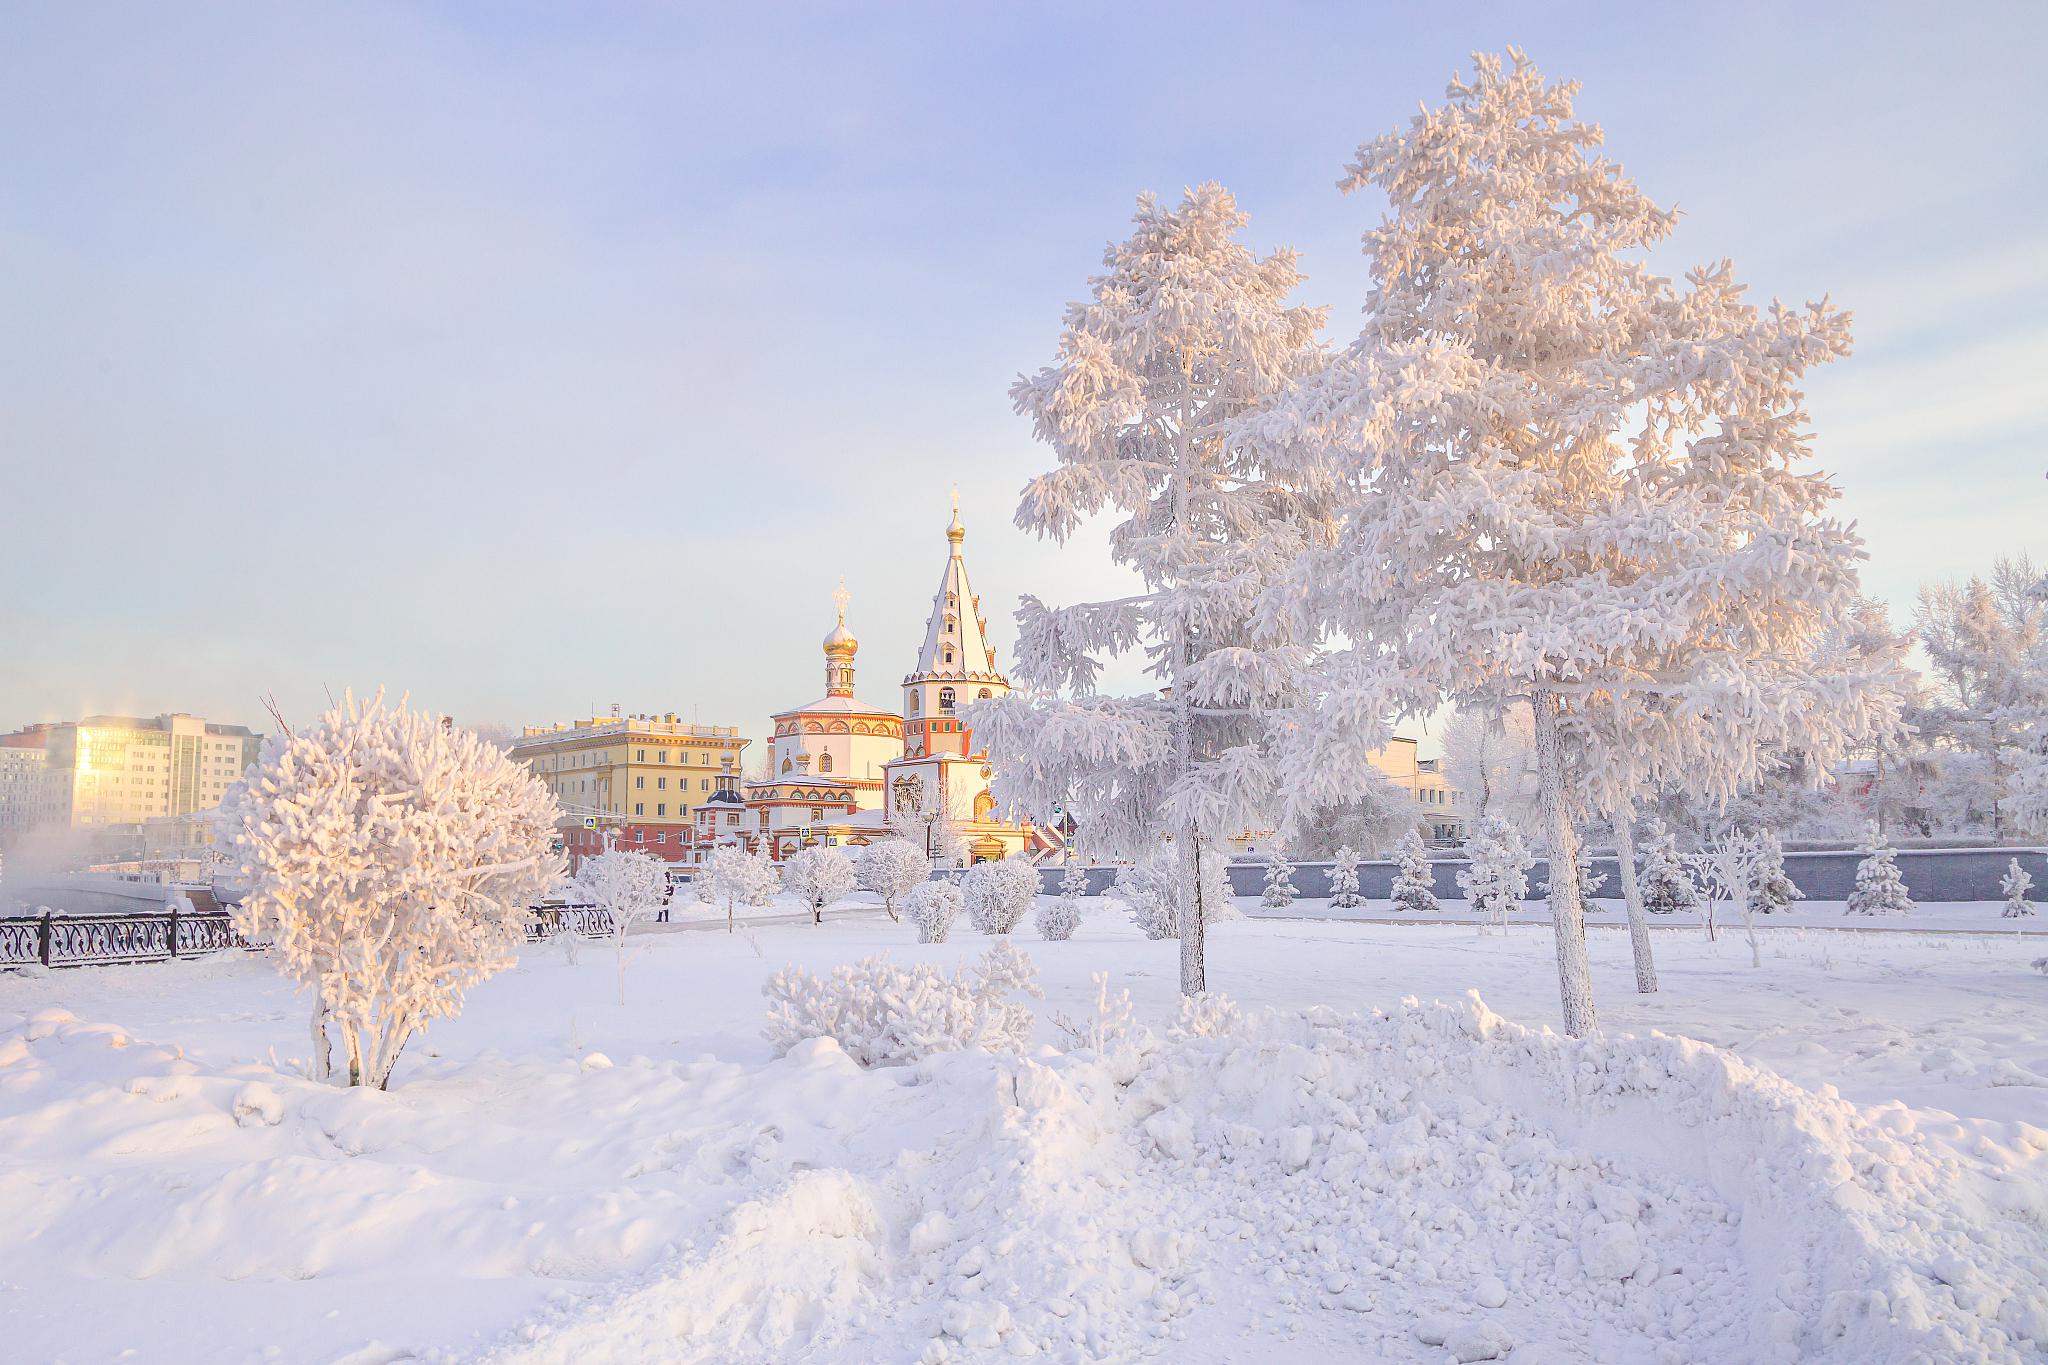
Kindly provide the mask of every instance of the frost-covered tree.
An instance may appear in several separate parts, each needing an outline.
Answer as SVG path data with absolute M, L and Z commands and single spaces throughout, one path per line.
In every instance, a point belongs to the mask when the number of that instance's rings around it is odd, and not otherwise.
M 1040 884 L 1037 869 L 1022 859 L 1004 859 L 975 864 L 967 870 L 962 886 L 966 910 L 974 926 L 983 933 L 1005 936 L 1031 912 Z
M 1741 910 L 1754 967 L 1761 967 L 1760 946 L 1754 923 L 1754 907 L 1763 849 L 1755 835 L 1730 827 L 1709 836 L 1686 862 L 1703 894 L 1700 898 L 1702 925 L 1710 942 L 1717 939 L 1716 908 L 1724 900 Z
M 881 897 L 886 911 L 893 922 L 898 919 L 897 902 L 931 877 L 931 863 L 922 849 L 903 839 L 892 838 L 867 845 L 858 856 L 857 873 L 859 887 Z
M 639 922 L 653 917 L 666 906 L 669 890 L 665 863 L 644 851 L 611 848 L 585 861 L 575 879 L 578 895 L 607 913 L 608 938 L 615 955 L 619 1004 L 625 1004 L 625 980 L 631 929 Z
M 1651 913 L 1670 914 L 1697 908 L 1697 894 L 1677 849 L 1675 835 L 1658 819 L 1647 821 L 1641 843 L 1642 864 L 1639 876 L 1645 908 Z
M 1120 516 L 1108 535 L 1112 559 L 1138 573 L 1143 590 L 1131 596 L 1053 610 L 1026 596 L 1018 613 L 1017 693 L 973 707 L 968 716 L 999 755 L 997 794 L 1027 810 L 1065 805 L 1103 852 L 1138 858 L 1170 836 L 1182 866 L 1177 889 L 1182 991 L 1204 991 L 1207 862 L 1227 860 L 1225 841 L 1244 829 L 1291 828 L 1313 806 L 1348 796 L 1385 730 L 1379 714 L 1345 710 L 1349 727 L 1309 729 L 1290 723 L 1291 712 L 1320 704 L 1324 683 L 1312 673 L 1316 634 L 1293 632 L 1258 600 L 1301 550 L 1331 534 L 1315 482 L 1277 482 L 1229 432 L 1234 421 L 1270 402 L 1325 361 L 1316 336 L 1324 312 L 1287 303 L 1301 278 L 1290 250 L 1258 258 L 1238 238 L 1248 219 L 1222 187 L 1207 183 L 1171 207 L 1141 196 L 1131 236 L 1111 246 L 1086 300 L 1069 308 L 1055 363 L 1014 385 L 1011 397 L 1059 462 L 1027 485 L 1016 522 L 1062 543 L 1098 513 Z M 1141 650 L 1160 690 L 1138 697 L 1104 697 L 1095 690 L 1103 658 Z
M 364 702 L 347 693 L 315 726 L 268 737 L 257 761 L 223 803 L 221 816 L 249 890 L 235 917 L 242 934 L 270 938 L 272 960 L 315 996 L 315 1073 L 324 1079 L 330 1071 L 328 1027 L 340 1031 L 349 1084 L 384 1088 L 408 1038 L 434 1019 L 456 1015 L 469 988 L 512 964 L 534 903 L 557 886 L 566 869 L 555 849 L 556 802 L 543 784 L 501 750 L 404 704 L 388 705 L 381 694 Z
M 1537 832 L 1537 783 L 1533 716 L 1526 703 L 1517 703 L 1496 711 L 1473 708 L 1454 713 L 1443 734 L 1444 771 L 1455 788 L 1465 794 L 1475 817 L 1490 815 L 1507 820 L 1526 834 Z
M 783 871 L 783 886 L 786 891 L 801 898 L 813 911 L 814 923 L 822 923 L 823 908 L 849 896 L 857 888 L 857 876 L 851 860 L 837 848 L 820 845 L 801 849 L 786 861 Z
M 1329 902 L 1333 908 L 1354 908 L 1363 904 L 1358 874 L 1359 854 L 1347 844 L 1335 851 L 1328 880 Z
M 2016 857 L 2010 860 L 2008 871 L 2001 880 L 2000 887 L 2006 898 L 2001 917 L 2014 918 L 2032 916 L 2035 912 L 2026 895 L 2033 883 L 2031 875 L 2023 870 Z
M 1296 856 L 1327 861 L 1339 847 L 1348 846 L 1364 855 L 1388 851 L 1403 833 L 1416 827 L 1412 796 L 1376 769 L 1351 779 L 1353 784 L 1366 792 L 1362 798 L 1318 804 L 1297 821 L 1286 838 Z
M 1933 584 L 1921 590 L 1914 621 L 1935 681 L 1934 698 L 1921 714 L 1921 731 L 1931 738 L 1973 754 L 1979 761 L 1972 769 L 1981 785 L 1973 803 L 1988 811 L 1991 836 L 2004 839 L 2015 824 L 2007 807 L 2009 775 L 2030 714 L 2041 706 L 2047 688 L 2039 664 L 2043 643 L 2044 602 L 2037 591 L 2042 575 L 2025 556 L 1997 559 L 1990 581 L 1974 577 L 1965 582 Z
M 762 991 L 772 1000 L 764 1035 L 779 1055 L 810 1038 L 831 1037 L 856 1064 L 869 1067 L 911 1063 L 938 1053 L 970 1048 L 1018 1052 L 1028 1046 L 1035 1015 L 1029 1005 L 1013 997 L 1043 998 L 1031 960 L 1007 941 L 994 945 L 972 971 L 962 966 L 948 977 L 927 963 L 899 969 L 879 955 L 836 967 L 826 979 L 791 966 L 770 979 Z
M 950 880 L 931 880 L 914 889 L 905 897 L 904 912 L 906 917 L 918 931 L 920 943 L 941 943 L 946 941 L 952 925 L 962 911 L 963 899 L 960 887 Z
M 1283 841 L 1275 840 L 1269 847 L 1261 904 L 1268 908 L 1281 909 L 1292 905 L 1298 895 L 1290 879 L 1295 868 L 1288 859 Z
M 1897 852 L 1873 824 L 1867 827 L 1864 839 L 1858 851 L 1862 856 L 1855 873 L 1855 884 L 1847 900 L 1846 913 L 1870 915 L 1908 913 L 1914 908 L 1896 863 Z
M 1400 840 L 1395 849 L 1396 867 L 1391 893 L 1392 908 L 1398 911 L 1425 912 L 1439 911 L 1442 907 L 1434 893 L 1434 876 L 1424 843 L 1418 831 L 1411 830 Z
M 1448 103 L 1361 147 L 1345 188 L 1384 190 L 1391 212 L 1366 238 L 1372 281 L 1365 332 L 1342 358 L 1243 429 L 1279 475 L 1341 490 L 1341 534 L 1297 563 L 1290 597 L 1296 629 L 1334 629 L 1350 646 L 1324 673 L 1357 684 L 1352 710 L 1420 717 L 1447 700 L 1463 710 L 1531 706 L 1540 820 L 1552 858 L 1575 860 L 1572 791 L 1625 816 L 1628 789 L 1671 777 L 1712 795 L 1732 794 L 1767 746 L 1799 748 L 1829 762 L 1887 718 L 1858 687 L 1812 672 L 1810 643 L 1843 615 L 1855 597 L 1859 539 L 1828 512 L 1837 490 L 1813 470 L 1800 384 L 1808 368 L 1848 353 L 1848 317 L 1824 304 L 1758 309 L 1724 262 L 1691 271 L 1681 286 L 1651 271 L 1644 258 L 1675 223 L 1598 150 L 1601 131 L 1572 117 L 1576 85 L 1547 83 L 1519 50 L 1451 83 Z M 1571 878 L 1554 878 L 1550 893 L 1565 1031 L 1581 1036 L 1596 1027 L 1580 900 Z
M 1510 913 L 1527 895 L 1527 872 L 1533 861 L 1518 829 L 1500 817 L 1483 817 L 1474 822 L 1463 850 L 1469 865 L 1455 876 L 1474 912 L 1489 919 L 1504 930 Z
M 1782 840 L 1774 830 L 1760 830 L 1755 833 L 1755 867 L 1750 890 L 1750 907 L 1753 913 L 1770 914 L 1788 910 L 1793 902 L 1805 898 L 1805 894 L 1791 880 L 1786 872 Z
M 769 904 L 779 888 L 779 878 L 773 864 L 765 854 L 751 854 L 738 845 L 723 845 L 715 848 L 707 855 L 698 881 L 713 904 L 722 904 L 727 911 L 729 933 L 734 930 L 737 904 L 757 906 Z

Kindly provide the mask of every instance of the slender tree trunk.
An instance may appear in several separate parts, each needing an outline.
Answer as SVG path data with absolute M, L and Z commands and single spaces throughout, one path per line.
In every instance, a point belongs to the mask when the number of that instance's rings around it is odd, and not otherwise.
M 1577 838 L 1563 790 L 1562 751 L 1559 729 L 1559 701 L 1555 693 L 1538 687 L 1532 696 L 1539 775 L 1539 805 L 1543 823 L 1549 835 L 1552 874 L 1549 879 L 1549 900 L 1555 936 L 1564 1029 L 1569 1036 L 1584 1037 L 1597 1029 L 1584 927 L 1584 909 L 1577 882 Z M 1573 869 L 1570 875 L 1558 875 L 1558 868 Z
M 332 1070 L 331 1047 L 326 1025 L 328 1012 L 324 998 L 317 983 L 314 988 L 314 1001 L 310 1023 L 310 1033 L 314 1051 L 312 1060 L 313 1078 L 323 1083 L 331 1080 Z
M 735 907 L 733 898 L 728 898 L 728 930 L 729 934 L 733 934 L 735 927 Z
M 1656 993 L 1658 986 L 1646 916 L 1636 870 L 1633 834 L 1633 801 L 1624 801 L 1610 814 L 1616 835 L 1619 870 L 1629 927 L 1638 993 Z

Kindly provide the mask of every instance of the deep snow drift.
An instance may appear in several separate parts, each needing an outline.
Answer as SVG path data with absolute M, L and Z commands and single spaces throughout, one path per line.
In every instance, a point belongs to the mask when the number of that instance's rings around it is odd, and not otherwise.
M 1429 978 L 1451 974 L 1524 1007 L 1550 951 L 1540 934 L 1481 942 L 1470 929 L 1250 923 L 1221 926 L 1215 967 L 1247 1004 L 1176 1013 L 1170 951 L 1096 912 L 1068 944 L 1018 937 L 1045 977 L 1033 1056 L 957 1051 L 865 1071 L 826 1038 L 769 1056 L 759 984 L 788 959 L 819 969 L 886 947 L 898 963 L 978 959 L 986 937 L 920 948 L 885 920 L 660 935 L 631 969 L 624 1010 L 602 963 L 570 967 L 543 949 L 406 1055 L 391 1094 L 344 1092 L 302 1080 L 267 1053 L 297 1044 L 299 1007 L 258 961 L 239 958 L 0 980 L 0 1226 L 0 1305 L 24 1359 L 185 1359 L 611 1361 L 1118 1359 L 1825 1361 L 2048 1359 L 2048 1133 L 2016 1116 L 2044 1111 L 2042 1037 L 1972 1057 L 1960 1029 L 2039 1011 L 2039 997 L 1970 1010 L 1972 982 L 2048 991 L 2011 970 L 2027 946 L 1893 937 L 1848 947 L 1787 938 L 1756 985 L 1696 940 L 1664 934 L 1666 997 L 1765 1036 L 1746 991 L 1779 999 L 1807 1079 L 1927 1076 L 1956 1116 L 1894 1104 L 1861 1108 L 1696 1041 L 1613 1033 L 1579 1043 L 1520 1026 Z M 1864 1072 L 1854 998 L 1896 968 L 1920 983 L 1895 998 L 1927 1049 Z M 1075 1048 L 1053 1016 L 1093 1032 L 1097 967 L 1137 995 L 1141 1027 Z M 1594 934 L 1596 970 L 1625 971 L 1619 934 Z M 1629 1006 L 1603 974 L 1611 1031 Z M 1831 1055 L 1825 1017 L 1857 1044 Z M 103 1314 L 109 1281 L 134 1318 Z

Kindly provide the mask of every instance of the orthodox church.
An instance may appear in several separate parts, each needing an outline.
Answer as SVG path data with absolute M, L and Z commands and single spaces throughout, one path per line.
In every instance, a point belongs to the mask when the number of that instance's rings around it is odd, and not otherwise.
M 858 641 L 845 623 L 846 590 L 837 591 L 838 620 L 823 642 L 825 694 L 817 700 L 773 714 L 769 771 L 738 792 L 729 781 L 697 810 L 691 860 L 698 863 L 716 844 L 736 841 L 779 862 L 805 845 L 854 847 L 896 835 L 923 842 L 936 861 L 956 864 L 1049 853 L 1055 842 L 1045 831 L 998 811 L 989 787 L 994 770 L 958 711 L 970 702 L 1008 694 L 961 552 L 965 532 L 956 504 L 946 535 L 949 551 L 916 665 L 903 680 L 900 711 L 857 699 L 853 688 Z

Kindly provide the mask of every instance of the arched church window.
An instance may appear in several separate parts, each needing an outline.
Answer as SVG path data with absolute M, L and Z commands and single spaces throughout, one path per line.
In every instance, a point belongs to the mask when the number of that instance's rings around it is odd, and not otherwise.
M 957 624 L 955 618 L 949 615 L 945 621 L 945 631 L 950 634 L 957 629 Z
M 832 755 L 828 752 L 820 756 L 817 769 L 821 772 L 831 772 L 833 769 L 833 762 Z
M 790 759 L 786 758 L 782 761 L 781 770 L 784 774 L 792 771 L 792 763 Z
M 955 690 L 950 687 L 942 687 L 939 693 L 939 707 L 942 714 L 951 714 L 955 707 Z M 947 655 L 949 662 L 951 656 Z
M 944 662 L 950 664 L 954 662 L 954 655 L 952 650 L 948 649 L 945 653 L 944 658 Z
M 920 708 L 920 697 L 918 693 L 912 692 L 910 696 L 910 702 L 909 709 L 912 714 L 916 714 Z
M 977 695 L 977 699 L 992 699 L 992 693 L 989 688 L 981 688 Z

